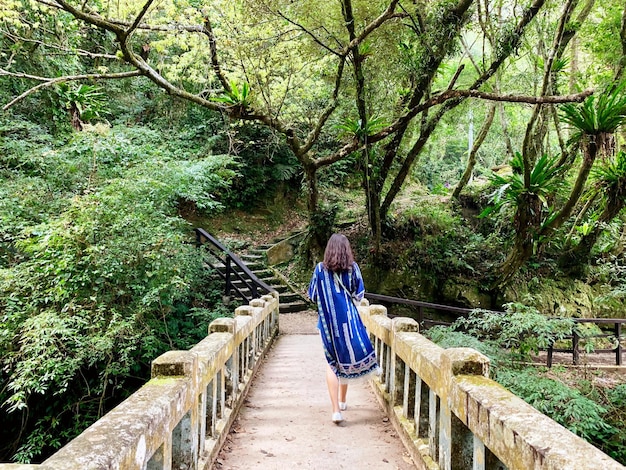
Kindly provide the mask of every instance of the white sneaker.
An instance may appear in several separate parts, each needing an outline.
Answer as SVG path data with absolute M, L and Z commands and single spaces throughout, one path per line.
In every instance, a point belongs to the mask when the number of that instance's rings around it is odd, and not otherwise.
M 341 411 L 345 411 L 347 408 L 347 403 L 345 402 L 339 402 L 339 407 Z
M 340 412 L 335 412 L 337 413 L 333 413 L 332 417 L 332 421 L 336 424 L 338 424 L 343 421 L 343 418 Z

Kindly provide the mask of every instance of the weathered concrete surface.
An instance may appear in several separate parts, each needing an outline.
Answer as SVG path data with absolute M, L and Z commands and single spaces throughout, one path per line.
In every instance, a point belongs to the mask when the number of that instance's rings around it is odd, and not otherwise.
M 331 410 L 325 380 L 325 361 L 320 340 L 315 329 L 316 314 L 280 315 L 281 333 L 253 382 L 248 398 L 214 467 L 215 470 L 258 469 L 266 470 L 299 468 L 304 469 L 414 469 L 412 462 L 388 419 L 382 411 L 367 380 L 363 380 L 350 384 L 348 392 L 348 408 L 343 414 L 345 421 L 338 426 L 331 422 Z

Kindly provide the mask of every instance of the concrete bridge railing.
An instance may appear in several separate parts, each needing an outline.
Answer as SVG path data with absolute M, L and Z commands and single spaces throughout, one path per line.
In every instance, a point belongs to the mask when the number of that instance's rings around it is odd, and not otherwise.
M 366 299 L 359 310 L 372 339 L 382 368 L 382 374 L 374 383 L 377 396 L 387 411 L 418 468 L 433 470 L 481 470 L 504 469 L 517 470 L 562 469 L 609 470 L 626 468 L 613 459 L 538 411 L 488 377 L 489 359 L 471 348 L 443 349 L 419 334 L 417 321 L 406 318 L 388 318 L 386 308 L 378 305 L 369 306 Z
M 265 354 L 278 332 L 279 296 L 267 295 L 236 309 L 234 318 L 220 318 L 211 323 L 208 336 L 189 351 L 169 351 L 152 362 L 152 378 L 136 392 L 40 465 L 0 464 L 0 470 L 83 470 L 98 469 L 121 470 L 160 470 L 208 468 L 217 455 L 242 404 L 261 357 Z

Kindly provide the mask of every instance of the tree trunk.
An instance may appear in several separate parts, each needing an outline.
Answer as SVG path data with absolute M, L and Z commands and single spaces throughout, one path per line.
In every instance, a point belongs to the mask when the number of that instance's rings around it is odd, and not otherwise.
M 373 188 L 366 188 L 367 193 L 368 217 L 372 233 L 371 246 L 373 254 L 377 256 L 380 252 L 382 237 L 382 220 L 380 210 L 380 191 L 378 191 Z
M 305 257 L 308 261 L 310 265 L 314 265 L 315 263 L 323 258 L 323 251 L 326 243 L 330 235 L 325 224 L 321 223 L 323 216 L 320 212 L 319 207 L 319 193 L 317 177 L 317 169 L 314 165 L 309 165 L 304 167 L 304 172 L 307 185 L 307 206 L 309 218 L 309 229 L 308 240 L 305 247 Z
M 541 219 L 541 207 L 542 203 L 537 195 L 530 193 L 524 193 L 520 197 L 514 223 L 515 227 L 515 239 L 513 247 L 500 267 L 496 280 L 492 288 L 501 288 L 509 282 L 513 276 L 532 256 L 535 239 L 535 229 L 538 225 Z
M 77 106 L 76 105 L 72 103 L 72 104 L 68 111 L 70 115 L 70 121 L 73 128 L 77 131 L 82 131 L 83 129 L 83 123 L 80 118 L 80 113 Z
M 601 235 L 605 229 L 606 224 L 610 223 L 619 214 L 626 204 L 624 193 L 621 189 L 623 185 L 619 185 L 609 189 L 605 206 L 601 214 L 591 232 L 583 236 L 577 246 L 562 255 L 559 261 L 560 266 L 568 269 L 570 273 L 582 273 L 584 267 L 588 265 L 591 259 L 591 252 Z
M 603 138 L 598 135 L 588 135 L 588 142 L 584 145 L 583 154 L 584 152 L 583 162 L 580 168 L 579 173 L 568 199 L 557 215 L 552 221 L 541 230 L 541 235 L 544 236 L 557 229 L 569 218 L 583 191 L 586 182 L 598 152 L 598 140 Z
M 490 107 L 488 113 L 475 142 L 474 142 L 468 158 L 467 165 L 465 171 L 453 192 L 452 196 L 454 199 L 458 199 L 461 192 L 468 182 L 473 172 L 474 167 L 476 163 L 476 159 L 477 153 L 485 139 L 492 124 L 495 114 L 497 104 L 493 103 Z

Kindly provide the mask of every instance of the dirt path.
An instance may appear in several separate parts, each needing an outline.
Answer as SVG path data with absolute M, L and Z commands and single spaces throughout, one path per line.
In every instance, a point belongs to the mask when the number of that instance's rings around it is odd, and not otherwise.
M 348 408 L 344 413 L 344 421 L 339 425 L 332 424 L 330 403 L 324 379 L 325 361 L 315 324 L 317 318 L 314 312 L 303 314 L 280 315 L 281 333 L 253 382 L 249 395 L 217 461 L 213 470 L 258 469 L 278 469 L 285 470 L 294 468 L 311 469 L 411 469 L 415 468 L 388 419 L 382 411 L 368 382 L 364 379 L 350 385 L 347 398 Z

